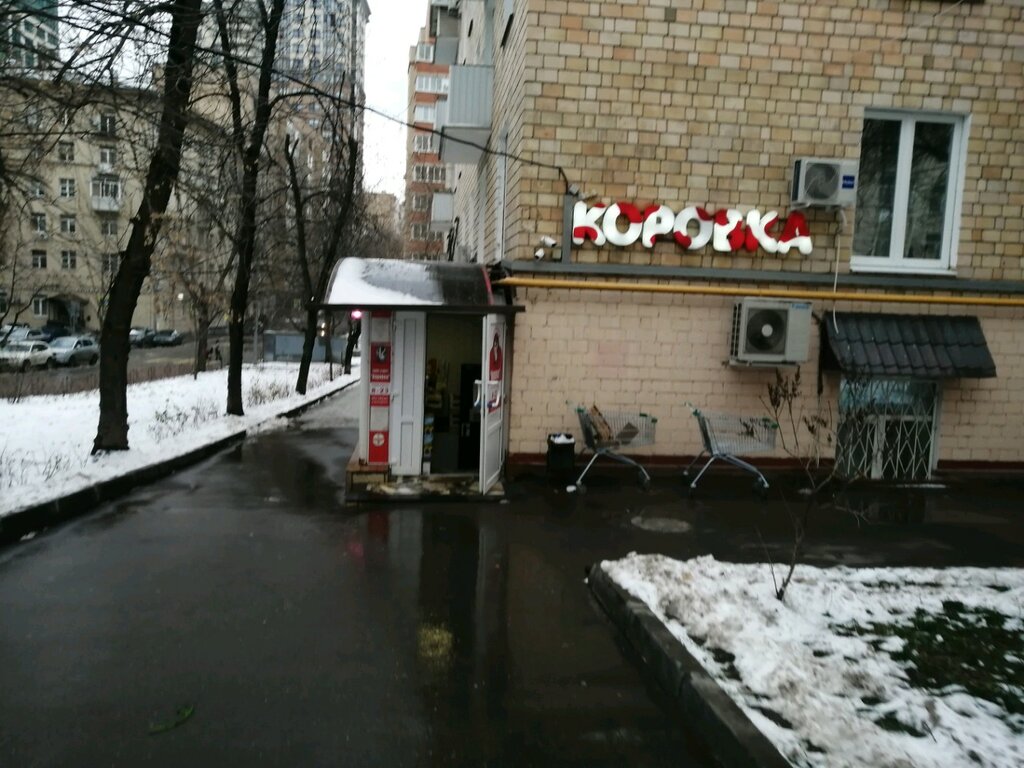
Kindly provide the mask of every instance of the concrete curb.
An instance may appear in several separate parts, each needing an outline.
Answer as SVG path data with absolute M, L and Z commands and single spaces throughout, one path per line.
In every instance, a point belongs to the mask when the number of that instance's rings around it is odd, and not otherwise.
M 621 589 L 598 564 L 591 567 L 588 577 L 588 586 L 612 622 L 636 650 L 657 682 L 667 693 L 694 733 L 704 740 L 709 751 L 721 764 L 730 768 L 790 768 L 790 764 L 764 734 L 758 730 L 739 707 L 711 677 L 697 660 L 679 643 L 662 622 L 645 604 Z
M 197 463 L 227 448 L 244 441 L 248 434 L 247 430 L 239 430 L 231 435 L 171 459 L 134 470 L 65 496 L 35 505 L 0 517 L 0 546 L 14 543 L 26 535 L 59 525 L 86 514 L 102 503 L 121 497 L 137 487 L 151 483 Z M 293 418 L 308 409 L 358 383 L 357 379 L 273 418 Z

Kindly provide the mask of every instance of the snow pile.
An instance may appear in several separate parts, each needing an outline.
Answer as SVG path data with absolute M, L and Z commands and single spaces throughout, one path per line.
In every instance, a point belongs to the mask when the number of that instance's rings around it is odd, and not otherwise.
M 92 485 L 189 452 L 244 430 L 250 430 L 268 421 L 278 426 L 275 417 L 358 379 L 358 368 L 349 376 L 338 375 L 330 382 L 326 363 L 311 365 L 306 396 L 293 392 L 299 364 L 269 363 L 243 367 L 244 417 L 226 417 L 227 369 L 205 372 L 194 379 L 191 375 L 162 379 L 128 387 L 129 450 L 94 456 L 90 454 L 98 423 L 99 395 L 97 390 L 70 395 L 30 397 L 15 403 L 0 400 L 0 516 L 60 497 Z
M 1012 767 L 1024 765 L 1024 717 L 952 686 L 936 692 L 910 686 L 905 666 L 891 658 L 905 643 L 897 636 L 880 642 L 878 636 L 849 631 L 849 627 L 907 623 L 919 609 L 931 614 L 942 613 L 944 601 L 957 600 L 968 610 L 993 610 L 1007 618 L 1006 627 L 1015 633 L 1023 632 L 1024 571 L 1009 569 L 821 569 L 799 566 L 784 603 L 776 601 L 768 566 L 721 563 L 709 556 L 682 562 L 659 556 L 633 555 L 601 566 L 626 591 L 643 600 L 794 765 L 805 766 L 897 768 L 979 765 Z

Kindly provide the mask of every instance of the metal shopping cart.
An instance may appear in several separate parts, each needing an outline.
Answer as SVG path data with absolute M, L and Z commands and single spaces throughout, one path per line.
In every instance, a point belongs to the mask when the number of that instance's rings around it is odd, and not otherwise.
M 771 419 L 764 417 L 748 417 L 703 411 L 687 403 L 698 423 L 703 445 L 703 451 L 695 457 L 684 473 L 684 477 L 688 477 L 691 468 L 706 454 L 711 456 L 690 485 L 690 491 L 696 489 L 698 482 L 714 461 L 720 459 L 755 475 L 755 488 L 762 493 L 769 487 L 767 480 L 757 468 L 736 456 L 771 451 L 775 446 L 778 424 Z
M 589 409 L 579 404 L 575 409 L 579 420 L 585 444 L 594 455 L 575 483 L 575 490 L 585 493 L 584 478 L 600 456 L 605 456 L 615 461 L 633 466 L 637 469 L 641 486 L 647 488 L 650 484 L 650 477 L 644 467 L 634 460 L 617 452 L 619 449 L 627 447 L 633 448 L 654 443 L 657 418 L 641 412 L 603 412 L 595 405 Z

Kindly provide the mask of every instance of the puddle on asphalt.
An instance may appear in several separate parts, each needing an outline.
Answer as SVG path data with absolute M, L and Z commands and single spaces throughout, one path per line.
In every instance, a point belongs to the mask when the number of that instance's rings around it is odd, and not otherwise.
M 690 523 L 677 519 L 662 517 L 646 517 L 639 515 L 631 518 L 631 524 L 640 529 L 652 532 L 670 534 L 684 534 L 692 531 L 692 526 Z

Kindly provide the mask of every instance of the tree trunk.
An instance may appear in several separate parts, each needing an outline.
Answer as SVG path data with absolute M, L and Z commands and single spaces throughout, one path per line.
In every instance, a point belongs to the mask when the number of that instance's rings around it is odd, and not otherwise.
M 306 395 L 308 375 L 313 354 L 317 329 L 317 308 L 307 308 L 307 318 L 300 368 L 296 385 L 296 393 Z
M 196 40 L 201 18 L 201 0 L 176 0 L 171 7 L 171 17 L 161 114 L 155 151 L 150 161 L 140 205 L 133 220 L 132 229 L 121 264 L 110 291 L 108 309 L 103 321 L 100 343 L 100 369 L 99 374 L 100 414 L 92 453 L 107 450 L 126 450 L 128 446 L 127 367 L 130 348 L 128 334 L 143 282 L 149 273 L 152 255 L 159 233 L 161 216 L 165 211 L 179 172 L 184 134 L 187 125 Z
M 344 374 L 351 374 L 351 366 L 353 354 L 361 332 L 361 321 L 357 321 L 350 325 L 350 329 L 348 335 L 344 359 Z
M 194 375 L 206 371 L 209 351 L 209 340 L 210 314 L 208 306 L 201 305 L 195 307 L 193 314 L 193 321 L 195 333 L 195 344 Z

